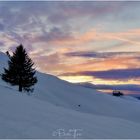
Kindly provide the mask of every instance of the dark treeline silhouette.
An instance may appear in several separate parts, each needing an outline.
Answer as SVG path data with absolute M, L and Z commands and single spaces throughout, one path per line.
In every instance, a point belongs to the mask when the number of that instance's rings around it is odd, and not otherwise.
M 9 58 L 8 65 L 8 69 L 4 68 L 4 73 L 2 75 L 2 79 L 6 82 L 10 83 L 13 86 L 17 86 L 20 88 L 18 89 L 21 93 L 24 90 L 28 92 L 33 90 L 32 86 L 36 83 L 37 83 L 37 77 L 35 75 L 36 72 L 34 68 L 33 67 L 34 64 L 31 59 L 28 55 L 26 51 L 22 45 L 19 45 L 16 49 L 12 56 L 11 57 L 8 51 L 5 53 L 7 54 Z

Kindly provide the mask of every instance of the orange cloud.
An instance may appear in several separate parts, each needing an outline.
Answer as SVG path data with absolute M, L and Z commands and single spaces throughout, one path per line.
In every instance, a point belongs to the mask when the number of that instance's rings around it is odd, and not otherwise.
M 132 45 L 140 46 L 139 37 L 140 39 L 140 29 L 134 29 L 122 32 L 104 32 L 97 29 L 92 29 L 82 34 L 78 33 L 74 33 L 73 36 L 73 38 L 71 38 L 60 40 L 56 40 L 50 43 L 53 43 L 57 45 L 67 46 L 71 45 L 76 46 L 87 45 L 88 48 L 88 43 L 93 42 L 104 41 L 108 42 L 108 40 L 111 44 L 112 41 L 118 41 L 118 43 L 120 42 L 124 43 L 122 45 L 124 46 L 129 44 L 130 45 L 134 44 Z
M 64 55 L 59 53 L 55 53 L 47 56 L 43 56 L 38 58 L 34 57 L 33 59 L 35 60 L 36 64 L 38 64 L 38 67 L 42 69 L 42 71 L 50 73 L 56 75 L 58 75 L 65 72 L 65 73 L 69 72 L 73 73 L 74 72 L 87 71 L 91 70 L 92 71 L 98 71 L 114 69 L 118 69 L 135 68 L 140 68 L 139 64 L 139 60 L 133 56 L 119 56 L 119 55 L 113 58 L 99 59 L 92 58 L 94 59 L 92 59 L 75 57 L 70 58 L 65 56 Z

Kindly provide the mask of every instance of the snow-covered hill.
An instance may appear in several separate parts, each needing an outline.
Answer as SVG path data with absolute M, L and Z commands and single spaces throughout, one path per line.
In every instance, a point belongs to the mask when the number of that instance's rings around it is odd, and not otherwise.
M 119 97 L 115 97 L 111 95 L 105 94 L 95 90 L 78 86 L 75 85 L 59 79 L 53 76 L 44 74 L 38 73 L 38 79 L 39 81 L 37 85 L 34 93 L 36 98 L 49 102 L 55 105 L 74 110 L 81 112 L 99 115 L 124 118 L 124 119 L 136 121 L 140 121 L 140 108 L 139 110 L 140 105 L 140 101 L 132 97 L 128 97 L 126 96 L 121 98 Z M 135 109 L 135 115 L 134 113 L 133 115 L 134 111 Z M 79 108 L 78 104 L 79 105 L 81 106 Z
M 35 88 L 34 93 L 30 96 L 23 94 L 19 93 L 16 89 L 16 87 L 12 87 L 0 80 L 0 138 L 140 138 L 140 101 L 132 97 L 114 97 L 110 95 L 104 94 L 92 89 L 82 87 L 69 83 L 65 81 L 61 80 L 54 76 L 37 72 L 38 82 Z M 0 66 L 1 72 L 6 63 L 7 58 L 4 54 L 0 53 Z

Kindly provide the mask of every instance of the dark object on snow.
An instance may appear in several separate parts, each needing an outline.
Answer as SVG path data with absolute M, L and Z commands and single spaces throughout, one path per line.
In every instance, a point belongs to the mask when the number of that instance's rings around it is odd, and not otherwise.
M 114 90 L 112 94 L 114 95 L 112 96 L 122 96 L 124 94 L 122 92 L 115 90 Z
M 78 105 L 79 108 L 81 105 Z
M 4 73 L 2 75 L 2 79 L 6 82 L 10 83 L 13 86 L 17 85 L 19 87 L 19 91 L 22 92 L 22 90 L 24 90 L 28 92 L 31 91 L 29 92 L 33 91 L 33 88 L 31 88 L 36 82 L 37 84 L 37 78 L 34 76 L 36 72 L 34 68 L 32 68 L 34 64 L 30 58 L 29 57 L 22 45 L 19 45 L 16 49 L 12 56 L 9 57 L 8 65 L 9 65 L 8 69 L 4 68 Z

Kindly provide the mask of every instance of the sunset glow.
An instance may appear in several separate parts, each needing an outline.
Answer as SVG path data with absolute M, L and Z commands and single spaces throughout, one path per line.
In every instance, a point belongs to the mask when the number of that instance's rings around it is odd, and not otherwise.
M 75 83 L 88 82 L 93 84 L 114 85 L 124 85 L 131 84 L 140 85 L 140 11 L 140 2 L 112 2 L 114 1 L 106 2 L 97 2 L 93 1 L 89 2 L 49 2 L 0 2 L 0 51 L 5 52 L 8 50 L 11 52 L 15 50 L 16 46 L 22 43 L 35 63 L 37 70 L 57 76 L 64 80 Z

